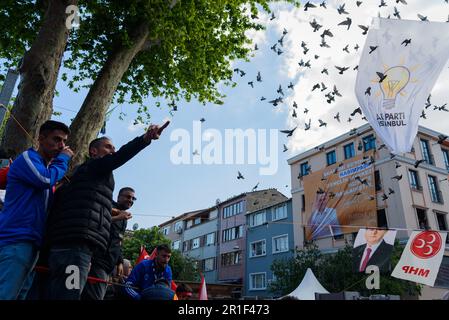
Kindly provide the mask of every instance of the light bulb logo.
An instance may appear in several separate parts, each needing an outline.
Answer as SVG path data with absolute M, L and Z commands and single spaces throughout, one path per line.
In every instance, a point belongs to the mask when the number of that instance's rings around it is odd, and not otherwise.
M 384 74 L 387 77 L 379 84 L 384 97 L 383 104 L 384 109 L 392 109 L 395 105 L 396 98 L 399 93 L 404 89 L 409 82 L 410 78 L 410 71 L 406 67 L 402 66 L 396 66 L 388 69 Z

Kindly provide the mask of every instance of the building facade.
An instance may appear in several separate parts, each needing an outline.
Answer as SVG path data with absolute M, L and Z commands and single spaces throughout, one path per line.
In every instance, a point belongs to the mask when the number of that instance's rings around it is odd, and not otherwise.
M 294 253 L 294 230 L 292 208 L 292 201 L 289 199 L 259 210 L 252 212 L 246 214 L 247 235 L 246 240 L 246 255 L 245 289 L 244 296 L 250 298 L 273 298 L 275 294 L 269 291 L 268 285 L 275 279 L 271 267 L 272 263 L 276 260 L 293 257 Z
M 288 160 L 291 170 L 293 222 L 298 225 L 305 225 L 305 205 L 304 188 L 302 177 L 327 166 L 353 157 L 375 149 L 374 162 L 377 215 L 378 226 L 398 229 L 397 237 L 402 243 L 406 242 L 412 231 L 429 228 L 433 230 L 448 231 L 449 195 L 448 173 L 449 169 L 449 141 L 437 142 L 441 133 L 420 126 L 412 148 L 411 152 L 401 155 L 392 156 L 383 143 L 370 126 L 366 124 L 336 138 L 324 143 L 316 148 L 306 151 Z M 344 245 L 346 241 L 352 242 L 356 234 L 347 234 L 343 236 L 320 239 L 314 241 L 323 252 L 333 252 Z M 300 228 L 295 234 L 295 245 L 301 249 L 304 245 L 304 228 Z M 447 244 L 445 255 L 449 255 Z M 417 160 L 424 160 L 417 165 Z
M 245 275 L 246 253 L 246 231 L 247 227 L 245 213 L 253 211 L 287 199 L 287 197 L 275 189 L 268 189 L 241 194 L 224 202 L 219 204 L 219 215 L 220 213 L 219 225 L 220 243 L 218 255 L 219 262 L 218 281 L 225 283 L 235 283 L 244 284 Z
M 217 264 L 217 252 L 219 243 L 218 232 L 218 209 L 213 207 L 199 212 L 188 217 L 185 221 L 185 230 L 183 234 L 183 241 L 182 250 L 183 254 L 196 260 L 198 264 L 198 268 L 203 274 L 207 283 L 218 283 Z

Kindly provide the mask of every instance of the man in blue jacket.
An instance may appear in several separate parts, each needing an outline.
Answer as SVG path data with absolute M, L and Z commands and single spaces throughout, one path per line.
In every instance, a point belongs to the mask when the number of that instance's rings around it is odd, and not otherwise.
M 142 300 L 145 290 L 153 286 L 162 279 L 167 281 L 169 288 L 172 280 L 172 272 L 168 263 L 171 257 L 171 249 L 166 245 L 159 245 L 157 248 L 157 256 L 152 260 L 144 260 L 134 267 L 130 275 L 127 280 L 125 291 L 129 297 L 135 300 Z M 154 298 L 160 298 L 160 294 L 159 296 Z M 151 297 L 147 297 L 147 299 L 151 299 Z
M 41 245 L 47 218 L 47 210 L 51 204 L 53 189 L 57 182 L 62 179 L 68 167 L 68 163 L 74 153 L 65 144 L 70 131 L 64 123 L 49 120 L 40 127 L 38 140 L 39 146 L 37 150 L 30 148 L 24 152 L 11 164 L 7 179 L 6 193 L 4 207 L 0 214 L 0 300 L 24 299 L 31 283 L 32 273 L 39 254 L 39 249 Z

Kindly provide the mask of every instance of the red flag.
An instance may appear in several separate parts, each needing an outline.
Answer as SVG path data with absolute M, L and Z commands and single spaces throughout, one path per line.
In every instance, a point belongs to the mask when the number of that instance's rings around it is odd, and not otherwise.
M 176 293 L 177 285 L 176 284 L 172 279 L 171 284 L 171 290 L 175 291 Z
M 136 265 L 140 263 L 141 261 L 145 260 L 149 260 L 150 258 L 150 257 L 147 252 L 144 246 L 142 245 L 141 247 L 140 254 L 136 261 Z
M 199 289 L 199 300 L 208 300 L 206 284 L 204 276 L 200 273 L 201 277 L 201 281 Z

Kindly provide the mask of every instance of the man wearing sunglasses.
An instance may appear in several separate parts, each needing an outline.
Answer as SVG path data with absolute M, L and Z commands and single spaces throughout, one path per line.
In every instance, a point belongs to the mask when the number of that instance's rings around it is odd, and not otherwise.
M 112 221 L 110 231 L 110 240 L 108 250 L 106 254 L 98 255 L 92 257 L 92 265 L 88 276 L 108 280 L 112 275 L 123 276 L 124 271 L 123 264 L 122 247 L 124 236 L 127 226 L 127 220 L 131 219 L 132 215 L 128 211 L 132 206 L 136 200 L 134 188 L 129 187 L 125 187 L 120 190 L 117 198 L 117 202 L 113 202 L 112 215 Z M 107 290 L 107 283 L 89 283 L 88 281 L 82 293 L 82 300 L 103 300 Z

